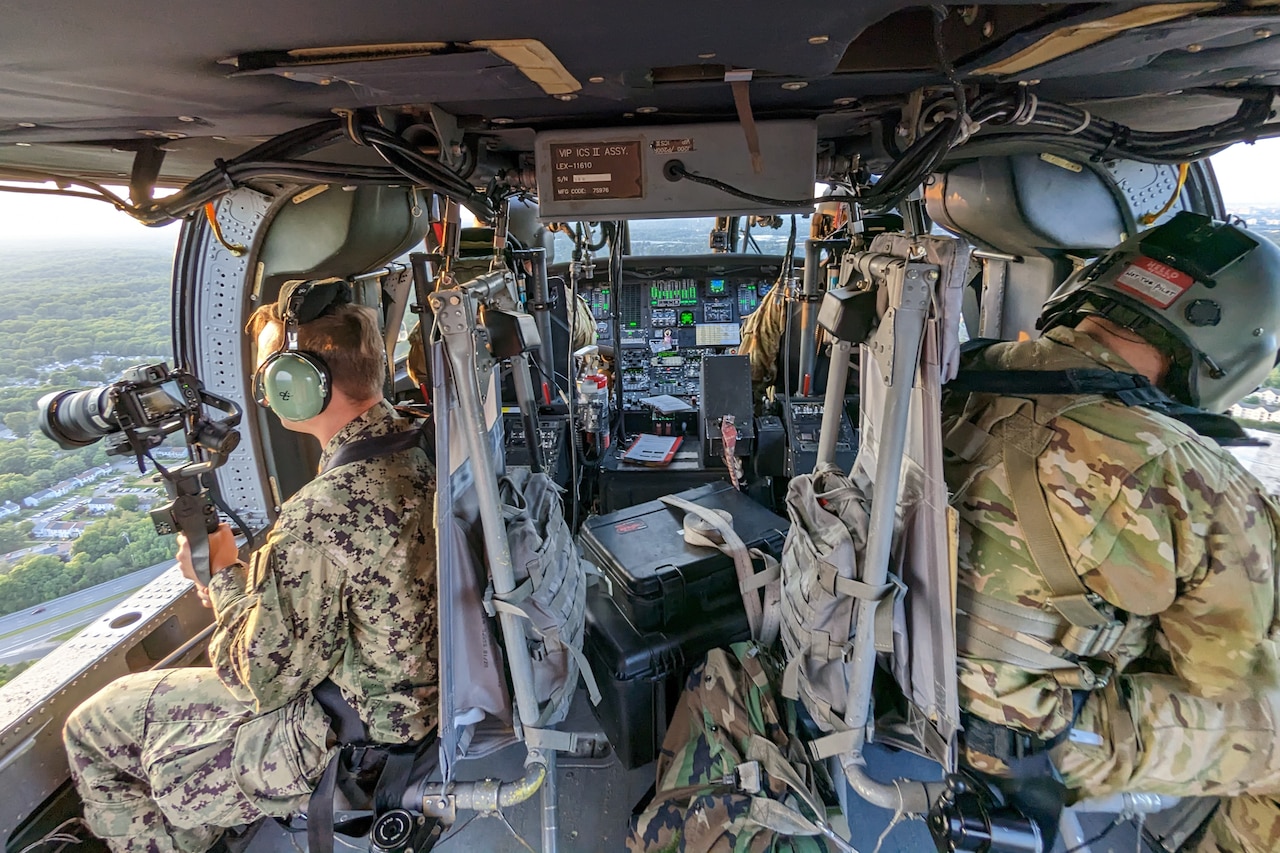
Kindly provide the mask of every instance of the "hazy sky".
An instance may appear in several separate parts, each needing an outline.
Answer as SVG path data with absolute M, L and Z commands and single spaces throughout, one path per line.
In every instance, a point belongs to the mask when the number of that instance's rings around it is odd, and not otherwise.
M 107 204 L 88 200 L 0 192 L 0 248 L 57 240 L 65 244 L 69 236 L 79 232 L 86 243 L 120 240 L 151 242 L 172 245 L 176 243 L 178 225 L 171 225 L 156 229 L 143 226 Z M 1238 145 L 1212 159 L 1227 206 L 1251 203 L 1270 203 L 1280 208 L 1280 139 L 1271 139 L 1252 145 Z

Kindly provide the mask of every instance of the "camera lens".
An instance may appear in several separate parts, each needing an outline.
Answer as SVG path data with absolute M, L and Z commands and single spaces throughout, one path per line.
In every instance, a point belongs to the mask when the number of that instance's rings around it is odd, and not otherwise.
M 109 395 L 112 386 L 103 386 L 81 391 L 64 391 L 49 393 L 38 402 L 39 426 L 42 432 L 62 449 L 74 449 L 92 444 L 107 435 L 117 432 L 119 428 L 110 418 L 112 404 Z

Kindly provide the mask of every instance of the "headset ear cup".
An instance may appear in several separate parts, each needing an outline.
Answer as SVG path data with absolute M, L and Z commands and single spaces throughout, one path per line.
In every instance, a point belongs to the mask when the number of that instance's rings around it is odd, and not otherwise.
M 329 371 L 322 361 L 313 355 L 298 351 L 286 351 L 275 354 L 263 367 L 262 387 L 268 406 L 284 421 L 303 421 L 317 416 L 326 408 L 331 396 Z

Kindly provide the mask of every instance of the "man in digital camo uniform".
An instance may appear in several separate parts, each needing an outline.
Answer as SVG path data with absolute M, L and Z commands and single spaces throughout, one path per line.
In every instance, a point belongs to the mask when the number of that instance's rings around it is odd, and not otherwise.
M 1077 798 L 1130 791 L 1225 798 L 1195 850 L 1264 851 L 1280 850 L 1280 781 L 1277 583 L 1280 507 L 1228 452 L 1178 419 L 1111 395 L 1011 391 L 960 396 L 963 412 L 950 411 L 947 422 L 948 478 L 960 516 L 959 621 L 961 705 L 967 715 L 964 749 L 973 766 L 1004 775 L 1044 751 Z M 1220 413 L 1254 389 L 1275 365 L 1280 322 L 1280 250 L 1263 238 L 1188 213 L 1125 243 L 1071 281 L 1046 305 L 1041 321 L 1048 333 L 1036 341 L 992 345 L 971 358 L 965 369 L 995 371 L 1008 383 L 1012 371 L 1092 371 L 1097 375 L 1141 374 L 1181 403 Z M 1179 412 L 1204 430 L 1205 412 Z M 1118 392 L 1134 403 L 1145 391 Z
M 371 741 L 394 744 L 423 739 L 435 727 L 437 684 L 433 466 L 418 445 L 330 467 L 339 449 L 370 438 L 407 432 L 411 427 L 383 399 L 384 352 L 373 310 L 344 303 L 345 283 L 320 283 L 301 303 L 296 349 L 323 360 L 334 379 L 327 400 L 307 402 L 301 388 L 285 391 L 293 369 L 288 356 L 272 382 L 263 382 L 265 362 L 284 347 L 281 310 L 290 295 L 314 283 L 288 282 L 279 303 L 258 309 L 247 326 L 258 347 L 257 395 L 274 409 L 288 428 L 317 437 L 322 446 L 321 473 L 285 503 L 267 541 L 244 563 L 238 560 L 234 538 L 225 524 L 210 539 L 211 583 L 200 595 L 216 614 L 217 626 L 208 650 L 213 667 L 175 669 L 124 676 L 81 705 L 68 720 L 64 738 L 89 827 L 115 851 L 204 851 L 217 841 L 223 829 L 300 810 L 334 752 L 330 723 L 311 691 L 329 678 L 367 725 Z M 186 575 L 194 579 L 189 550 L 183 541 L 178 555 Z

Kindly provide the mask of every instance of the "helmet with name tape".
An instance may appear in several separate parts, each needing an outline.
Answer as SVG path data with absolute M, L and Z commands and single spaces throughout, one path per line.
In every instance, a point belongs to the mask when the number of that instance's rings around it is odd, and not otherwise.
M 1072 326 L 1085 316 L 1100 316 L 1130 330 L 1169 356 L 1172 363 L 1162 388 L 1181 402 L 1213 412 L 1222 412 L 1256 389 L 1275 365 L 1280 347 L 1280 248 L 1265 238 L 1200 214 L 1182 212 L 1168 222 L 1125 241 L 1067 280 L 1045 304 L 1038 326 L 1044 330 L 1063 325 Z

